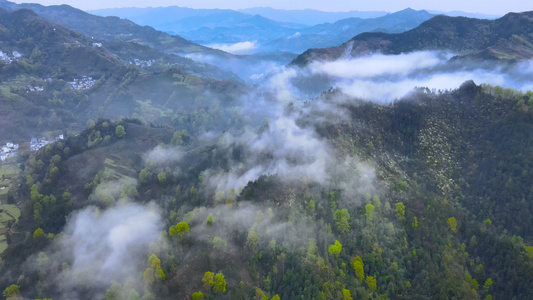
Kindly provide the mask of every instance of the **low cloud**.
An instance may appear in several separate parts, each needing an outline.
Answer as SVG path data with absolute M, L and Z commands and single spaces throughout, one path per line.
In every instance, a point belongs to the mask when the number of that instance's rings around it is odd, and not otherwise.
M 253 52 L 258 46 L 257 41 L 244 41 L 246 42 L 241 42 L 233 44 L 213 44 L 207 45 L 208 47 L 221 50 L 229 53 L 236 54 L 249 54 Z
M 444 53 L 432 52 L 416 52 L 407 54 L 393 55 L 376 54 L 352 59 L 344 59 L 328 62 L 313 62 L 309 67 L 312 74 L 325 74 L 340 78 L 369 78 L 386 75 L 406 75 L 414 71 L 436 66 L 443 63 L 452 56 Z
M 426 87 L 437 90 L 449 90 L 458 88 L 465 81 L 472 80 L 477 84 L 486 83 L 523 91 L 533 90 L 533 85 L 530 79 L 533 75 L 533 60 L 514 64 L 503 64 L 482 62 L 450 61 L 453 54 L 449 52 L 435 51 L 423 51 L 397 55 L 387 55 L 377 54 L 354 58 L 344 58 L 334 61 L 314 61 L 307 67 L 298 69 L 298 76 L 292 76 L 285 90 L 289 92 L 291 97 L 315 97 L 327 88 L 338 88 L 346 94 L 355 97 L 380 102 L 390 102 L 405 96 L 416 87 Z M 293 72 L 290 68 L 282 72 Z
M 130 203 L 103 210 L 93 207 L 88 207 L 74 213 L 70 217 L 61 236 L 58 237 L 48 250 L 37 257 L 30 258 L 29 262 L 30 266 L 41 265 L 45 256 L 47 261 L 68 263 L 68 268 L 57 274 L 57 283 L 63 299 L 83 299 L 78 293 L 86 287 L 90 287 L 94 292 L 105 291 L 114 282 L 125 283 L 142 290 L 141 279 L 144 268 L 142 264 L 147 258 L 149 245 L 157 240 L 162 226 L 162 222 L 159 211 L 155 205 L 141 205 Z M 39 263 L 32 262 L 35 258 Z

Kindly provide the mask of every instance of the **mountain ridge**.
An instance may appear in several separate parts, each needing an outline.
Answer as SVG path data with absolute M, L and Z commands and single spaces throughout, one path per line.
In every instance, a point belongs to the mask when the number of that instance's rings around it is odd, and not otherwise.
M 213 49 L 196 44 L 176 35 L 171 35 L 156 30 L 151 27 L 145 26 L 140 26 L 128 20 L 121 19 L 117 17 L 102 17 L 93 15 L 67 5 L 53 6 L 44 6 L 37 4 L 17 4 L 4 0 L 0 0 L 0 7 L 8 10 L 15 10 L 23 8 L 31 9 L 39 15 L 54 22 L 81 33 L 87 36 L 96 38 L 100 40 L 113 41 L 130 41 L 134 40 L 139 43 L 144 43 L 155 49 L 168 53 L 206 53 L 224 56 L 230 55 L 222 51 Z
M 524 12 L 522 13 L 510 13 L 496 20 L 484 20 L 462 17 L 437 16 L 432 18 L 413 29 L 399 34 L 373 33 L 363 33 L 354 37 L 337 47 L 308 50 L 294 60 L 291 64 L 298 65 L 305 65 L 311 61 L 316 60 L 337 59 L 346 53 L 353 57 L 374 53 L 395 54 L 427 50 L 446 50 L 456 52 L 460 57 L 493 59 L 510 61 L 527 59 L 533 57 L 533 50 L 531 34 L 533 26 L 533 12 Z M 515 49 L 509 49 L 514 45 L 513 40 L 520 40 L 522 45 Z

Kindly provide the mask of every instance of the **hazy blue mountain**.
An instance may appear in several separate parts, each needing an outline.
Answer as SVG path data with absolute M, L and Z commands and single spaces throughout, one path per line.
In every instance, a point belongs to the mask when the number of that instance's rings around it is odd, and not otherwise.
M 494 19 L 502 17 L 504 15 L 498 15 L 488 14 L 478 13 L 466 12 L 457 10 L 446 12 L 432 10 L 428 10 L 430 13 L 438 15 L 439 14 L 453 17 L 457 17 L 461 16 L 465 17 L 483 19 Z
M 264 51 L 271 51 L 276 50 L 295 52 L 302 52 L 311 48 L 324 48 L 339 45 L 357 34 L 364 32 L 375 32 L 398 33 L 414 28 L 435 15 L 423 10 L 418 11 L 411 9 L 404 10 L 381 17 L 368 19 L 355 18 L 351 18 L 340 20 L 334 23 L 329 23 L 321 24 L 300 30 L 292 36 L 275 40 L 264 46 Z
M 274 40 L 283 37 L 288 37 L 294 34 L 305 26 L 303 25 L 282 23 L 270 20 L 259 15 L 256 15 L 239 22 L 232 24 L 232 26 L 221 26 L 212 28 L 204 27 L 193 31 L 181 33 L 184 37 L 200 44 L 221 43 L 234 43 L 248 41 L 255 41 L 262 43 Z
M 220 27 L 231 27 L 251 17 L 252 15 L 231 10 L 217 9 L 196 9 L 174 6 L 169 7 L 149 8 L 127 8 L 107 9 L 88 11 L 100 16 L 116 16 L 130 20 L 138 24 L 151 26 L 162 31 L 179 34 L 183 32 L 187 32 L 199 29 L 203 27 L 211 28 Z
M 325 23 L 329 23 L 348 18 L 361 18 L 363 19 L 380 17 L 386 15 L 387 11 L 359 11 L 337 12 L 326 12 L 312 9 L 296 10 L 290 10 L 276 9 L 269 7 L 254 7 L 256 8 L 241 9 L 240 12 L 251 14 L 258 14 L 275 21 L 284 22 L 291 22 L 308 25 L 310 26 Z

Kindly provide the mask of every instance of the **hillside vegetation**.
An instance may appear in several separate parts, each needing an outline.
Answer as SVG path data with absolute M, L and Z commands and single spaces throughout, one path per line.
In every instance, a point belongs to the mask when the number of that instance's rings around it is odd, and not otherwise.
M 331 91 L 305 105 L 296 121 L 300 127 L 312 130 L 333 147 L 335 158 L 353 157 L 329 166 L 333 181 L 315 182 L 311 174 L 286 180 L 283 174 L 262 176 L 240 188 L 218 191 L 207 184 L 219 172 L 232 172 L 235 165 L 247 164 L 252 155 L 241 142 L 223 142 L 228 132 L 218 141 L 206 144 L 204 139 L 184 131 L 145 127 L 136 121 L 113 122 L 101 120 L 78 136 L 31 156 L 25 166 L 26 181 L 17 194 L 26 203 L 17 235 L 13 236 L 14 245 L 5 253 L 3 268 L 12 270 L 11 284 L 20 275 L 21 293 L 33 297 L 61 297 L 54 278 L 67 275 L 69 257 L 55 257 L 52 251 L 70 211 L 91 205 L 111 208 L 118 202 L 156 202 L 161 209 L 166 230 L 150 248 L 147 270 L 141 260 L 139 273 L 129 275 L 145 283 L 141 285 L 108 282 L 107 291 L 78 283 L 76 289 L 84 289 L 83 299 L 120 297 L 115 295 L 137 293 L 147 299 L 169 299 L 201 292 L 206 298 L 245 299 L 278 296 L 282 299 L 389 298 L 480 298 L 490 296 L 497 298 L 526 298 L 531 292 L 533 259 L 531 255 L 531 207 L 527 201 L 531 194 L 533 95 L 467 82 L 458 90 L 437 94 L 424 89 L 392 104 L 365 102 Z M 48 260 L 39 263 L 40 275 L 32 275 L 35 270 L 22 268 L 22 261 L 38 251 Z M 318 103 L 326 103 L 346 116 L 340 120 L 316 122 L 332 110 L 320 110 Z M 153 152 L 145 160 L 142 153 L 151 149 L 159 153 L 172 153 L 173 159 L 160 160 Z M 275 157 L 265 149 L 264 160 L 276 162 Z M 118 125 L 125 127 L 125 137 L 119 138 Z M 264 135 L 273 124 L 256 130 Z M 289 105 L 284 113 L 290 116 L 292 110 Z M 218 282 L 209 276 L 219 275 Z

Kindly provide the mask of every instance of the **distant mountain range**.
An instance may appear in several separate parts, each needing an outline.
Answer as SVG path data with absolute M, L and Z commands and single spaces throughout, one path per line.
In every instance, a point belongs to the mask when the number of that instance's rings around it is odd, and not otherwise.
M 419 11 L 407 9 L 391 14 L 383 11 L 363 12 L 356 11 L 344 12 L 324 12 L 313 10 L 282 10 L 264 7 L 245 9 L 239 11 L 216 9 L 195 9 L 172 6 L 155 8 L 125 8 L 98 10 L 90 12 L 104 16 L 117 16 L 131 20 L 139 24 L 152 26 L 157 29 L 174 34 L 178 34 L 194 42 L 205 45 L 218 44 L 228 44 L 248 41 L 258 43 L 255 52 L 268 52 L 272 53 L 281 51 L 300 53 L 310 48 L 319 48 L 335 46 L 360 33 L 376 31 L 391 33 L 398 33 L 414 28 L 440 12 L 430 13 L 423 10 Z M 465 15 L 479 17 L 483 15 L 458 12 L 451 12 L 455 15 Z
M 194 9 L 185 7 L 173 6 L 168 7 L 126 8 L 117 8 L 94 10 L 87 11 L 90 13 L 101 16 L 117 16 L 122 18 L 126 18 L 140 25 L 148 25 L 163 31 L 172 31 L 178 33 L 198 29 L 204 26 L 199 26 L 198 20 L 203 20 L 225 20 L 225 25 L 230 25 L 233 20 L 238 22 L 248 18 L 254 15 L 260 15 L 273 21 L 285 23 L 292 23 L 310 26 L 326 23 L 333 23 L 342 19 L 355 18 L 365 19 L 382 17 L 390 13 L 386 11 L 358 11 L 336 12 L 328 12 L 310 9 L 296 10 L 291 10 L 277 9 L 269 7 L 259 7 L 236 10 L 222 9 Z M 428 11 L 432 14 L 442 14 L 452 16 L 461 16 L 490 19 L 500 17 L 496 15 L 488 15 L 484 14 L 459 11 L 444 12 L 438 11 Z M 206 21 L 204 27 L 214 28 L 208 24 L 212 21 Z M 215 27 L 224 26 L 221 22 Z
M 399 33 L 414 28 L 423 22 L 435 16 L 423 10 L 419 11 L 410 9 L 406 9 L 401 11 L 376 18 L 363 19 L 359 18 L 351 18 L 340 20 L 334 23 L 328 23 L 317 25 L 300 30 L 292 36 L 278 39 L 264 45 L 264 49 L 272 51 L 276 50 L 295 52 L 300 53 L 311 48 L 324 48 L 339 45 L 356 35 L 365 32 L 376 32 Z
M 292 35 L 306 27 L 302 25 L 290 23 L 282 23 L 270 20 L 259 15 L 255 15 L 239 21 L 232 22 L 232 25 L 225 25 L 212 27 L 219 24 L 209 24 L 210 27 L 205 26 L 195 30 L 187 32 L 179 33 L 186 38 L 201 44 L 208 45 L 214 43 L 235 43 L 249 41 L 254 41 L 262 44 L 282 37 L 288 37 Z M 208 20 L 211 21 L 211 16 Z
M 524 12 L 522 13 L 510 13 L 501 18 L 494 20 L 485 20 L 461 17 L 436 16 L 413 29 L 402 33 L 392 34 L 377 32 L 368 32 L 357 35 L 340 46 L 336 47 L 317 49 L 309 49 L 294 60 L 293 65 L 305 65 L 314 60 L 334 60 L 347 55 L 355 57 L 371 53 L 394 54 L 426 50 L 448 50 L 458 54 L 458 57 L 511 61 L 529 59 L 533 58 L 533 12 Z

